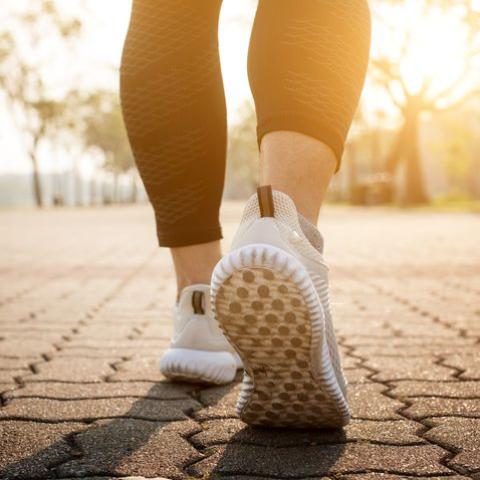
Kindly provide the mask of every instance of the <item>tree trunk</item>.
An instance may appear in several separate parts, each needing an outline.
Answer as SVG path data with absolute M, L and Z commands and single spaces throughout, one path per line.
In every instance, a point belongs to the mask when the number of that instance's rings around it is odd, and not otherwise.
M 469 184 L 469 189 L 471 196 L 475 199 L 480 199 L 480 180 L 479 176 L 474 173 L 480 171 L 480 156 L 476 151 L 473 156 L 470 170 L 469 179 L 470 179 Z
M 403 200 L 406 205 L 417 205 L 427 203 L 428 199 L 426 194 L 424 176 L 422 168 L 419 147 L 419 127 L 420 99 L 414 97 L 410 97 L 406 106 L 405 113 L 404 139 L 405 165 L 405 179 Z
M 393 175 L 398 166 L 401 162 L 402 150 L 403 152 L 405 137 L 405 123 L 399 131 L 392 147 L 386 159 L 385 164 L 385 171 L 390 174 Z
M 77 167 L 75 164 L 74 171 L 74 178 L 75 190 L 74 205 L 77 206 L 82 206 L 83 204 L 83 189 L 82 180 Z
M 130 203 L 136 203 L 137 201 L 137 178 L 135 173 L 132 173 L 131 178 L 131 186 L 130 199 Z
M 348 153 L 348 158 L 347 169 L 348 201 L 354 205 L 358 204 L 358 186 L 357 163 L 357 152 L 356 143 L 352 141 L 347 145 Z
M 33 171 L 32 176 L 34 197 L 36 206 L 40 208 L 43 206 L 43 201 L 42 188 L 39 169 L 38 164 L 38 160 L 35 152 L 33 150 L 29 155 L 31 159 L 32 163 Z
M 113 192 L 113 203 L 120 203 L 119 200 L 119 176 L 118 172 L 114 171 L 113 175 L 114 179 Z
M 96 177 L 95 179 L 95 175 L 91 180 L 90 187 L 90 205 L 92 205 L 92 206 L 97 204 L 97 193 L 98 191 L 97 186 L 98 188 Z

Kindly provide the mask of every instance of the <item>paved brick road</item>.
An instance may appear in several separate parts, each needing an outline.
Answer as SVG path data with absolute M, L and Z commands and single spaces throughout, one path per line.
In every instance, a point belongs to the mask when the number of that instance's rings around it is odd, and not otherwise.
M 459 214 L 401 213 L 391 210 L 327 209 L 322 220 L 332 272 L 334 307 L 354 419 L 344 431 L 275 431 L 250 429 L 235 418 L 234 403 L 238 385 L 214 388 L 165 383 L 157 369 L 158 357 L 169 338 L 169 308 L 175 291 L 168 256 L 155 247 L 151 212 L 145 207 L 119 209 L 0 212 L 0 256 L 1 262 L 0 329 L 0 478 L 134 477 L 259 479 L 274 478 L 389 479 L 404 478 L 480 478 L 480 222 L 478 216 Z M 229 238 L 240 210 L 232 203 L 223 212 Z

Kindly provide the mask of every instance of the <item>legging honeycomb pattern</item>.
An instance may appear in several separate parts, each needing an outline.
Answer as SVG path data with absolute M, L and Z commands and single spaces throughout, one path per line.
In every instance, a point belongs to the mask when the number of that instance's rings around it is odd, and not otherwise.
M 121 70 L 121 100 L 125 122 L 136 162 L 155 212 L 159 243 L 163 246 L 175 247 L 211 241 L 222 238 L 218 215 L 223 187 L 226 151 L 226 111 L 218 48 L 218 21 L 222 0 L 133 0 L 131 20 L 123 52 Z M 258 143 L 267 132 L 282 130 L 296 131 L 318 139 L 331 147 L 340 163 L 344 144 L 363 86 L 370 44 L 370 16 L 366 0 L 259 0 L 249 49 L 248 75 L 256 106 Z

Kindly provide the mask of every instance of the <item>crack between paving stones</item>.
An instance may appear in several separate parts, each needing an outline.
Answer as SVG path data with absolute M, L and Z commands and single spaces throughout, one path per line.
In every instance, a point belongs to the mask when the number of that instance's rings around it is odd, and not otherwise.
M 126 399 L 139 400 L 137 399 L 148 400 L 166 402 L 170 402 L 186 400 L 189 398 L 187 396 L 175 397 L 164 398 L 150 397 L 146 397 L 142 395 L 135 396 L 135 395 L 122 396 L 118 395 L 112 396 L 105 396 L 83 397 L 63 397 L 61 398 L 48 396 L 38 395 L 25 395 L 27 396 L 15 397 L 7 400 L 12 401 L 19 401 L 25 399 L 38 399 L 53 400 L 63 402 L 81 401 L 90 400 L 99 400 L 122 399 Z M 96 385 L 100 385 L 103 383 L 93 384 Z M 3 393 L 9 393 L 8 391 Z
M 436 443 L 425 437 L 425 435 L 432 427 L 422 422 L 422 419 L 411 417 L 403 412 L 413 405 L 413 402 L 405 398 L 395 396 L 393 393 L 395 387 L 386 381 L 380 381 L 373 378 L 375 374 L 379 374 L 381 371 L 364 364 L 368 361 L 368 359 L 352 352 L 351 356 L 360 360 L 363 367 L 372 372 L 375 372 L 369 377 L 372 381 L 385 387 L 385 390 L 381 391 L 380 393 L 393 400 L 403 403 L 403 406 L 396 409 L 395 413 L 406 419 L 406 420 L 413 421 L 423 428 L 415 434 L 426 443 L 445 451 L 445 454 L 439 460 L 439 464 L 450 470 L 454 473 L 462 473 L 447 463 L 456 456 L 458 452 L 452 452 L 451 449 L 446 448 L 441 445 Z
M 479 399 L 480 401 L 480 396 L 470 396 L 466 395 L 461 397 L 448 395 L 432 394 L 420 394 L 416 395 L 408 395 L 401 398 L 434 398 L 450 400 L 475 400 Z M 394 389 L 398 387 L 392 387 Z
M 202 456 L 202 458 L 194 460 L 188 462 L 183 466 L 181 471 L 187 475 L 196 478 L 200 478 L 194 474 L 191 470 L 194 465 L 201 461 L 202 461 L 211 456 L 206 453 L 207 448 L 203 448 L 196 445 L 192 442 L 191 438 L 195 435 L 204 431 L 203 424 L 206 420 L 199 420 L 194 417 L 194 413 L 204 408 L 208 408 L 208 404 L 205 404 L 201 399 L 201 393 L 203 389 L 199 387 L 189 392 L 189 397 L 200 404 L 202 407 L 196 410 L 193 408 L 187 412 L 183 412 L 194 422 L 200 425 L 200 430 L 196 432 L 193 432 L 183 437 L 192 447 L 196 451 Z M 231 417 L 234 418 L 239 418 L 237 417 Z
M 32 395 L 16 396 L 10 400 L 15 401 L 28 398 L 55 400 L 62 401 L 91 400 L 106 399 L 104 400 L 124 398 L 135 399 L 142 399 L 160 401 L 173 401 L 186 400 L 189 398 L 187 394 L 180 396 L 174 396 L 166 398 L 153 397 L 142 395 L 114 395 L 108 396 L 99 395 L 101 396 L 69 397 L 60 397 L 38 394 L 30 394 Z M 137 383 L 135 382 L 99 382 L 95 383 L 89 382 L 84 383 L 64 382 L 54 381 L 56 382 L 30 382 L 33 383 L 48 383 L 76 385 L 85 385 L 98 386 L 107 383 L 119 384 L 124 383 Z M 10 390 L 2 393 L 9 393 L 16 390 Z M 147 382 L 137 382 L 140 383 L 149 383 Z
M 404 413 L 406 409 L 413 405 L 413 401 L 395 396 L 392 391 L 395 388 L 387 383 L 376 380 L 373 376 L 369 377 L 372 381 L 380 383 L 389 387 L 382 394 L 388 397 L 401 402 L 405 406 L 399 408 L 396 413 L 407 419 L 422 425 L 426 430 L 420 431 L 417 435 L 428 443 L 444 450 L 447 453 L 439 460 L 440 464 L 454 472 L 462 475 L 468 473 L 462 469 L 456 468 L 449 464 L 457 455 L 460 452 L 448 446 L 443 445 L 439 442 L 435 442 L 425 437 L 426 433 L 435 427 L 425 424 L 424 419 L 437 417 L 435 415 L 422 418 L 413 418 Z M 420 311 L 420 309 L 407 299 L 401 297 L 372 282 L 366 282 L 375 289 L 378 293 L 383 294 L 409 307 L 415 311 Z M 443 326 L 456 332 L 457 336 L 461 337 L 461 329 L 456 328 L 447 322 L 441 320 L 439 317 L 428 312 L 422 312 L 435 323 L 439 323 Z M 444 359 L 444 356 L 437 360 L 437 364 L 446 367 L 448 366 L 441 363 Z M 367 359 L 355 354 L 351 354 L 352 357 L 360 358 L 364 361 L 368 361 Z M 364 367 L 372 371 L 376 370 L 364 364 Z M 451 368 L 457 371 L 457 380 L 460 373 L 458 368 Z M 465 418 L 472 418 L 470 415 Z M 381 372 L 377 370 L 377 375 Z
M 67 267 L 62 273 L 48 276 L 33 284 L 10 296 L 5 298 L 0 301 L 0 307 L 7 305 L 27 294 L 30 293 L 39 287 L 42 287 L 51 282 L 72 275 L 73 272 L 85 270 L 90 263 L 97 258 L 102 258 L 105 254 L 110 252 L 110 248 L 105 249 L 88 256 L 76 265 L 72 267 Z
M 274 449 L 281 449 L 293 447 L 320 446 L 342 446 L 346 444 L 374 445 L 383 446 L 402 447 L 425 446 L 427 442 L 420 440 L 417 442 L 405 443 L 401 443 L 384 441 L 380 441 L 368 439 L 347 439 L 342 442 L 312 442 L 295 444 L 273 445 L 247 440 L 234 440 L 229 442 L 228 445 L 234 444 L 239 445 L 244 445 L 255 446 Z M 218 442 L 212 442 L 205 446 L 196 445 L 198 446 L 194 447 L 201 450 L 224 445 L 226 444 L 220 441 Z
M 309 475 L 293 476 L 277 476 L 273 477 L 269 475 L 265 475 L 256 473 L 252 475 L 250 472 L 238 472 L 225 474 L 217 473 L 215 477 L 194 477 L 202 479 L 207 478 L 214 478 L 220 480 L 242 476 L 249 478 L 253 476 L 260 478 L 267 479 L 295 480 L 312 479 L 318 480 L 320 477 L 335 478 L 341 479 L 347 475 L 376 473 L 401 476 L 399 478 L 404 478 L 407 476 L 417 478 L 430 478 L 443 477 L 448 478 L 458 474 L 454 472 L 453 473 L 445 472 L 433 474 L 417 473 L 406 473 L 403 471 L 392 469 L 373 469 L 356 469 L 346 470 L 341 472 Z
M 393 395 L 392 391 L 394 387 L 390 385 L 388 389 L 383 394 L 390 398 L 394 399 L 403 403 L 405 405 L 397 410 L 397 413 L 405 418 L 421 425 L 424 428 L 415 433 L 427 443 L 433 446 L 435 446 L 445 451 L 445 454 L 439 460 L 440 465 L 441 465 L 455 473 L 464 474 L 465 472 L 451 465 L 450 466 L 450 461 L 454 459 L 459 452 L 457 449 L 448 448 L 440 443 L 432 440 L 425 435 L 434 427 L 425 423 L 424 419 L 428 417 L 421 418 L 410 416 L 405 412 L 408 408 L 412 406 L 413 402 L 407 399 L 400 398 Z M 435 416 L 430 416 L 431 418 Z
M 443 326 L 448 329 L 452 330 L 462 339 L 461 328 L 458 327 L 442 319 L 438 316 L 428 311 L 418 307 L 407 298 L 401 296 L 383 287 L 378 285 L 375 282 L 369 281 L 364 282 L 369 285 L 373 288 L 379 293 L 391 298 L 395 301 L 409 307 L 411 311 L 418 312 L 423 316 L 429 318 L 432 322 Z
M 151 260 L 156 253 L 156 249 L 151 253 L 111 290 L 108 294 L 86 313 L 84 317 L 80 318 L 71 330 L 73 336 L 78 335 L 82 326 L 88 325 L 85 319 L 95 317 L 94 312 L 98 313 L 102 307 L 115 297 Z M 131 418 L 148 421 L 152 420 L 139 417 L 109 417 L 74 419 L 65 419 L 53 421 L 42 419 L 19 417 L 21 416 L 3 416 L 0 421 L 5 421 L 12 420 L 34 422 L 48 424 L 77 423 L 92 424 L 96 421 L 106 419 Z M 45 364 L 53 360 L 55 356 L 51 354 L 42 353 L 43 362 L 35 361 L 29 364 L 29 368 L 34 375 L 39 373 L 37 365 Z M 57 464 L 53 464 L 49 469 L 58 477 L 57 471 L 59 466 L 75 459 L 79 456 L 69 454 L 69 458 L 66 459 Z M 20 388 L 24 388 L 26 383 L 22 376 L 13 378 Z M 76 433 L 72 432 L 71 434 L 62 437 L 68 444 L 74 437 Z M 0 397 L 2 407 L 9 403 L 2 393 Z M 67 343 L 71 341 L 70 337 L 63 335 L 62 338 Z M 61 351 L 61 347 L 58 347 L 55 343 L 52 345 L 57 351 Z M 83 269 L 88 262 L 82 264 Z M 72 290 L 68 295 L 74 294 Z M 80 448 L 75 442 L 75 447 Z M 61 383 L 72 383 L 70 382 L 58 382 Z
M 462 375 L 468 370 L 457 367 L 444 362 L 448 362 L 448 358 L 444 356 L 439 356 L 438 360 L 434 363 L 436 364 L 454 371 L 456 373 L 452 374 L 452 377 L 455 378 L 460 381 L 465 381 L 465 379 L 461 378 L 461 374 Z

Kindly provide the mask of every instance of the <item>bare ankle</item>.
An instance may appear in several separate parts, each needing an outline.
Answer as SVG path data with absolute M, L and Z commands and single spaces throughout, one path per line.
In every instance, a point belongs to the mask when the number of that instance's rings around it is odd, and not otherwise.
M 317 223 L 320 207 L 326 193 L 327 188 L 336 166 L 336 158 L 332 150 L 327 145 L 316 139 L 296 132 L 288 131 L 277 131 L 266 134 L 262 139 L 260 157 L 260 184 L 270 184 L 273 188 L 288 194 L 293 200 L 299 212 L 313 223 Z
M 177 297 L 184 287 L 194 284 L 209 284 L 212 272 L 214 267 L 221 257 L 221 250 L 220 241 L 216 241 L 189 246 L 172 248 L 171 253 L 175 269 L 177 285 Z

